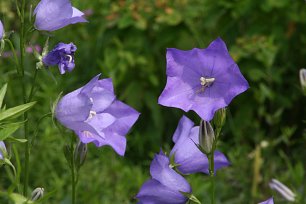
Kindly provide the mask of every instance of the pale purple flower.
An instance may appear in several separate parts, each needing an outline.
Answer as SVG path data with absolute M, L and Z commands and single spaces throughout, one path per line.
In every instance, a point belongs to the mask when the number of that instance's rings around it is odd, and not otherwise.
M 74 131 L 83 143 L 88 143 L 93 142 L 98 147 L 108 145 L 112 147 L 119 155 L 123 156 L 126 148 L 126 140 L 125 136 L 139 117 L 139 113 L 135 110 L 127 105 L 116 99 L 111 78 L 99 80 L 99 75 L 95 77 L 88 83 L 84 86 L 64 96 L 58 103 L 56 107 L 55 114 L 56 118 L 66 127 Z
M 191 193 L 191 188 L 187 181 L 170 167 L 170 163 L 169 158 L 165 156 L 163 152 L 159 152 L 161 153 L 155 155 L 150 167 L 150 173 L 152 178 L 144 183 L 136 197 L 140 202 L 138 203 L 145 204 L 185 204 L 188 198 L 184 196 L 181 192 L 187 193 Z
M 268 200 L 258 203 L 261 204 L 274 204 L 274 201 L 272 196 L 271 198 L 269 198 Z
M 185 111 L 194 110 L 204 121 L 209 121 L 213 118 L 215 111 L 228 105 L 234 97 L 248 89 L 249 86 L 247 81 L 242 75 L 237 65 L 231 57 L 224 42 L 223 42 L 221 38 L 217 38 L 205 49 L 195 48 L 191 50 L 185 51 L 172 48 L 167 48 L 167 83 L 165 88 L 159 98 L 158 103 L 165 106 L 179 108 Z
M 48 54 L 44 56 L 42 60 L 45 66 L 53 66 L 58 65 L 59 70 L 61 74 L 63 74 L 67 71 L 70 72 L 74 69 L 75 65 L 74 58 L 74 54 L 77 49 L 77 47 L 72 43 L 67 44 L 63 43 L 60 43 L 56 45 L 53 50 L 48 53 Z
M 4 28 L 2 23 L 0 19 L 0 40 L 3 38 L 4 34 Z
M 3 141 L 0 141 L 0 160 L 3 160 L 4 158 L 4 154 L 5 156 L 7 149 L 6 151 L 6 147 Z
M 177 165 L 177 169 L 184 174 L 190 174 L 200 172 L 208 174 L 209 172 L 209 162 L 206 155 L 199 150 L 196 144 L 199 144 L 199 126 L 194 127 L 194 123 L 189 119 L 187 117 L 183 116 L 179 122 L 178 126 L 173 136 L 173 141 L 175 144 L 173 148 L 170 153 L 170 156 L 174 155 L 174 160 Z M 214 171 L 227 166 L 230 164 L 228 160 L 223 153 L 218 151 L 214 151 Z
M 57 30 L 71 24 L 79 23 L 83 22 L 87 22 L 87 20 L 83 18 L 84 13 L 74 7 L 72 7 L 70 0 L 41 0 L 39 4 L 37 6 L 34 11 L 34 15 L 36 15 L 35 24 L 35 28 L 38 30 L 52 31 Z

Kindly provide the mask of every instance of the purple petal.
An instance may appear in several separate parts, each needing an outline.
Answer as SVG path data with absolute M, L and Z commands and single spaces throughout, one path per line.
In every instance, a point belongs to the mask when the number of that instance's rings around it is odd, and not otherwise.
M 152 178 L 156 180 L 162 184 L 170 189 L 178 191 L 186 192 L 190 193 L 191 192 L 191 188 L 187 181 L 180 175 L 173 170 L 173 169 L 169 167 L 170 162 L 168 157 L 164 155 L 160 154 L 156 155 L 155 156 L 150 167 L 150 171 Z
M 0 159 L 1 161 L 4 157 L 4 153 L 6 152 L 6 147 L 3 141 L 0 141 Z
M 42 0 L 37 6 L 34 11 L 34 15 L 36 15 L 35 26 L 38 30 L 54 31 L 70 24 L 74 24 L 80 22 L 88 22 L 83 18 L 82 17 L 84 14 L 75 8 L 73 8 L 69 0 Z
M 181 118 L 173 136 L 173 142 L 175 143 L 180 139 L 187 138 L 189 135 L 190 131 L 194 125 L 194 124 L 190 119 L 185 116 L 181 116 L 183 117 Z
M 4 34 L 4 28 L 2 23 L 0 19 L 0 40 L 3 38 Z
M 268 200 L 258 203 L 261 204 L 274 204 L 274 201 L 272 196 L 271 198 L 269 198 Z
M 238 67 L 229 54 L 225 44 L 220 37 L 214 41 L 205 49 L 201 49 L 195 48 L 188 51 L 184 51 L 171 48 L 167 49 L 167 81 L 166 86 L 159 98 L 158 103 L 165 106 L 180 108 L 185 111 L 193 110 L 204 120 L 209 121 L 213 118 L 215 111 L 228 105 L 234 97 L 248 89 L 249 85 L 240 72 Z M 209 83 L 203 82 L 201 78 L 215 80 Z
M 92 106 L 92 103 L 89 98 L 85 95 L 79 92 L 82 90 L 80 89 L 77 90 L 72 92 L 64 96 L 58 103 L 56 107 L 55 114 L 56 118 L 65 126 L 70 129 L 74 129 L 74 122 L 81 122 L 85 121 L 88 117 Z
M 159 182 L 153 179 L 151 179 L 144 183 L 136 197 L 136 198 L 140 200 L 140 203 L 147 204 L 182 204 L 186 203 L 187 199 L 186 197 L 185 197 L 180 193 L 176 191 L 170 189 Z
M 116 120 L 113 124 L 106 128 L 105 132 L 111 132 L 116 133 L 119 135 L 126 135 L 130 129 L 134 124 L 138 118 L 140 114 L 135 110 L 129 106 L 120 101 L 116 100 L 104 111 L 104 113 L 108 113 L 112 115 L 112 116 L 116 118 Z
M 173 137 L 177 138 L 176 139 L 175 144 L 169 155 L 174 155 L 175 163 L 179 165 L 178 170 L 184 174 L 189 174 L 199 172 L 208 173 L 209 163 L 206 155 L 201 152 L 198 148 L 196 144 L 200 143 L 199 142 L 198 133 L 199 135 L 199 127 L 197 126 L 190 129 L 191 121 L 188 121 L 190 119 L 183 117 L 179 123 L 177 130 L 182 129 L 186 128 L 186 129 L 183 135 L 179 137 L 176 135 L 176 131 Z M 214 156 L 214 163 L 215 161 L 214 169 L 215 171 L 221 168 L 228 166 L 229 162 L 225 156 L 220 151 L 215 151 Z M 187 121 L 189 122 L 189 126 L 184 125 L 183 121 Z

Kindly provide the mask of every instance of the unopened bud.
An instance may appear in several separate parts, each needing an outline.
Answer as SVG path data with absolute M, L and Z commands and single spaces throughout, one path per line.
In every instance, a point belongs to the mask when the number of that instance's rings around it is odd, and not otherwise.
M 296 195 L 286 186 L 282 183 L 276 179 L 272 179 L 270 183 L 269 184 L 270 188 L 280 193 L 287 201 L 291 201 L 294 202 L 295 200 Z
M 80 141 L 79 141 L 75 149 L 74 154 L 74 158 L 75 164 L 78 170 L 84 163 L 86 158 L 87 152 L 87 144 L 83 143 Z
M 44 188 L 43 188 L 37 187 L 39 188 L 34 189 L 31 195 L 31 200 L 34 201 L 38 200 L 43 197 L 44 192 Z
M 201 120 L 199 130 L 199 144 L 200 148 L 204 151 L 204 153 L 208 154 L 212 152 L 213 145 L 215 137 L 214 131 L 211 125 L 208 121 Z
M 300 81 L 302 88 L 306 94 L 306 69 L 305 68 L 301 68 L 303 69 L 300 69 L 299 75 L 300 79 Z
M 215 114 L 213 121 L 214 126 L 216 129 L 216 133 L 217 137 L 218 137 L 221 131 L 221 130 L 225 123 L 226 117 L 226 109 L 224 108 L 222 108 L 218 110 Z

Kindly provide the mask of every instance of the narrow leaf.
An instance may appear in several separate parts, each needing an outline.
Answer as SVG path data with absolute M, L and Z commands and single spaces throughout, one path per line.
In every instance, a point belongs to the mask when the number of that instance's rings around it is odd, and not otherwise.
M 1 112 L 0 113 L 0 121 L 13 117 L 16 117 L 21 114 L 25 112 L 35 105 L 36 102 L 32 102 L 25 104 L 14 107 Z
M 23 123 L 12 123 L 14 124 L 10 124 L 6 125 L 0 129 L 0 141 L 2 141 L 6 139 L 6 138 L 10 136 L 17 130 L 21 127 Z
M 3 103 L 4 97 L 6 93 L 7 89 L 7 84 L 6 84 L 1 88 L 0 93 L 0 108 L 1 108 Z

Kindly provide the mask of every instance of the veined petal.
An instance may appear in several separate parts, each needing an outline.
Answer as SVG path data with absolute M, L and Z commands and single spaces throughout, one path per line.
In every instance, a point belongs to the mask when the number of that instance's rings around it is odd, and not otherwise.
M 191 130 L 194 125 L 194 123 L 188 118 L 186 116 L 182 116 L 176 129 L 172 139 L 175 144 L 179 139 L 186 138 L 188 137 Z

